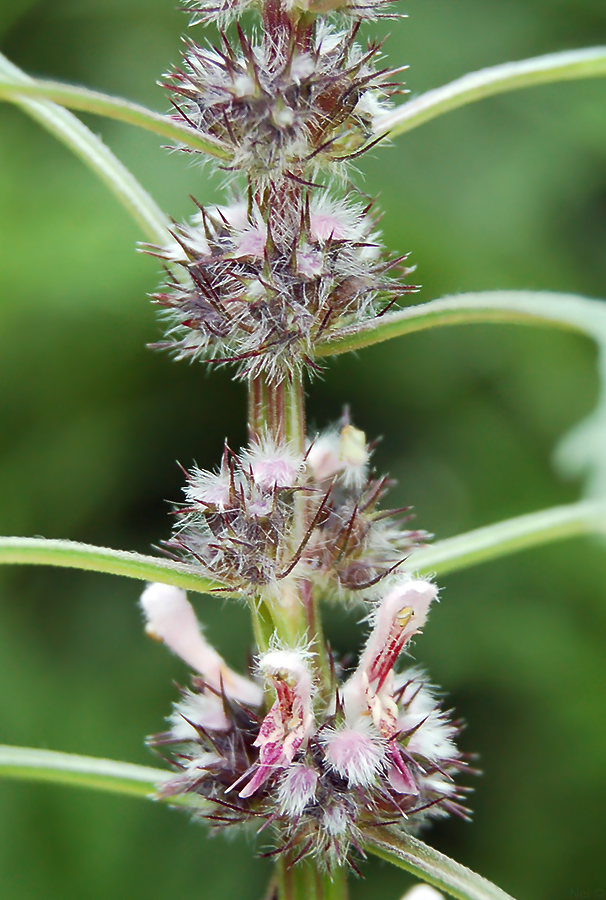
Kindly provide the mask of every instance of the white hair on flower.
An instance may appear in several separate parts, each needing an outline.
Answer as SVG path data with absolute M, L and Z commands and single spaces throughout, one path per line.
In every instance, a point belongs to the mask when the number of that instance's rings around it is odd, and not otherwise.
M 436 691 L 427 681 L 426 674 L 420 669 L 414 668 L 405 671 L 396 677 L 395 690 L 402 690 L 400 702 L 402 710 L 398 717 L 397 724 L 398 730 L 404 735 L 411 733 L 407 743 L 407 748 L 411 753 L 415 753 L 432 762 L 456 757 L 457 749 L 454 740 L 458 730 L 449 720 L 446 714 L 440 710 L 436 696 Z
M 254 481 L 261 489 L 286 488 L 295 487 L 304 464 L 302 455 L 294 449 L 290 443 L 286 442 L 279 443 L 267 435 L 263 435 L 241 453 L 241 463 L 244 470 L 248 469 L 252 475 Z
M 303 763 L 295 763 L 288 768 L 280 782 L 278 789 L 278 800 L 280 808 L 284 813 L 296 819 L 303 813 L 306 807 L 315 803 L 317 787 L 319 780 L 319 775 L 316 769 Z
M 347 781 L 349 788 L 356 785 L 368 787 L 375 781 L 377 776 L 385 768 L 386 744 L 382 737 L 368 721 L 361 718 L 355 722 L 353 727 L 343 726 L 337 729 L 323 729 L 320 739 L 327 760 L 330 766 L 339 776 Z

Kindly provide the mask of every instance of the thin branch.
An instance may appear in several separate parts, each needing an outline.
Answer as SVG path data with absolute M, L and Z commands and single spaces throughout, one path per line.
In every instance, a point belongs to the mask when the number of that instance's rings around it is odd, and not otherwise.
M 606 302 L 572 295 L 544 292 L 506 291 L 494 291 L 451 296 L 410 307 L 374 320 L 362 327 L 345 330 L 333 340 L 316 345 L 315 352 L 317 357 L 336 355 L 370 346 L 392 338 L 447 325 L 464 325 L 481 323 L 516 324 L 554 327 L 587 335 L 600 343 L 606 342 Z
M 423 574 L 445 574 L 485 562 L 523 550 L 561 540 L 592 534 L 606 534 L 606 503 L 586 500 L 573 504 L 556 507 L 509 519 L 443 540 L 417 551 L 408 558 L 401 568 Z
M 47 100 L 66 108 L 82 111 L 127 123 L 147 130 L 195 150 L 206 153 L 218 159 L 227 160 L 231 158 L 231 151 L 219 141 L 200 134 L 191 128 L 181 124 L 171 118 L 124 99 L 108 95 L 82 87 L 41 80 L 32 79 L 27 83 L 17 83 L 5 73 L 0 73 L 0 99 L 17 102 L 22 98 L 27 98 Z
M 364 849 L 393 864 L 410 872 L 424 881 L 460 900 L 512 900 L 511 896 L 476 873 L 415 838 L 389 828 L 374 828 L 365 832 Z
M 185 564 L 132 552 L 98 547 L 77 542 L 36 538 L 2 537 L 0 541 L 0 564 L 50 565 L 124 576 L 140 580 L 164 583 L 203 593 L 220 590 L 222 596 L 230 595 L 221 585 L 202 575 L 192 566 Z
M 606 75 L 606 47 L 596 47 L 551 54 L 511 63 L 506 63 L 468 74 L 448 84 L 427 92 L 403 104 L 394 110 L 377 118 L 374 127 L 374 134 L 395 136 L 411 130 L 440 115 L 476 101 L 505 92 L 547 83 L 602 76 Z
M 130 172 L 115 156 L 110 149 L 77 118 L 62 107 L 45 100 L 36 100 L 24 96 L 14 99 L 15 103 L 46 129 L 61 141 L 89 166 L 111 190 L 152 242 L 163 245 L 170 241 L 169 221 L 160 208 Z M 0 76 L 25 87 L 33 82 L 29 77 L 0 54 Z

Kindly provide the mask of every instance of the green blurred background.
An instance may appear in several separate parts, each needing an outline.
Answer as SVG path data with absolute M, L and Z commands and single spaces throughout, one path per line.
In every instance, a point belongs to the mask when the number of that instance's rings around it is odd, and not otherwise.
M 245 393 L 225 373 L 172 362 L 144 348 L 160 334 L 147 296 L 159 280 L 156 262 L 135 252 L 138 230 L 89 172 L 18 110 L 2 105 L 0 123 L 0 533 L 70 538 L 146 552 L 170 530 L 167 500 L 179 499 L 182 477 L 174 461 L 210 467 L 218 460 L 224 435 L 235 445 L 244 440 Z M 606 788 L 606 546 L 578 539 L 444 579 L 442 599 L 415 653 L 469 724 L 461 743 L 480 754 L 484 774 L 475 784 L 473 825 L 452 821 L 435 828 L 429 840 L 522 899 L 601 900 L 605 890 Z M 498 288 L 547 289 L 606 297 L 606 83 L 594 81 L 538 88 L 484 102 L 431 123 L 360 162 L 364 190 L 380 196 L 387 245 L 395 251 L 411 250 L 426 300 L 451 292 Z M 375 462 L 398 479 L 393 504 L 415 504 L 418 524 L 441 536 L 577 497 L 580 486 L 559 481 L 549 461 L 556 439 L 591 409 L 596 393 L 594 349 L 580 338 L 534 329 L 474 326 L 409 337 L 337 362 L 309 390 L 310 422 L 319 428 L 338 417 L 345 401 L 368 436 L 384 435 Z M 142 736 L 160 729 L 185 667 L 142 636 L 135 582 L 65 571 L 16 569 L 0 573 L 0 741 L 150 763 Z M 0 786 L 0 897 L 4 900 L 198 897 L 260 899 L 269 870 L 246 840 L 211 839 L 177 812 L 132 800 L 55 787 L 2 782 Z M 179 56 L 184 19 L 167 0 L 0 0 L 0 48 L 29 72 L 85 84 L 165 109 L 166 101 L 155 81 Z M 387 48 L 392 63 L 409 62 L 408 85 L 416 93 L 484 65 L 606 41 L 605 0 L 406 0 L 407 21 L 368 27 L 366 33 L 393 33 Z M 220 181 L 182 157 L 160 150 L 156 138 L 118 124 L 89 120 L 170 214 L 178 218 L 191 213 L 190 193 L 203 203 L 220 199 Z M 212 637 L 235 665 L 245 664 L 251 640 L 244 609 L 202 597 L 196 603 Z M 397 900 L 408 882 L 404 872 L 369 863 L 352 896 Z M 339 650 L 360 642 L 357 616 L 332 610 L 327 631 Z

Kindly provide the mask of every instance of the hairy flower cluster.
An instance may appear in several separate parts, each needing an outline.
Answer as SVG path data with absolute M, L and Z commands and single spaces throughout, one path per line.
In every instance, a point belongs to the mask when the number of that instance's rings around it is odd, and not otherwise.
M 277 643 L 259 657 L 255 679 L 235 675 L 203 638 L 183 590 L 151 584 L 141 597 L 148 631 L 185 659 L 198 673 L 175 707 L 168 731 L 150 740 L 153 746 L 169 754 L 177 773 L 161 789 L 166 798 L 188 797 L 197 815 L 220 828 L 251 822 L 261 830 L 271 824 L 276 844 L 275 853 L 287 850 L 292 863 L 309 854 L 328 867 L 351 863 L 350 849 L 363 851 L 365 828 L 395 822 L 407 833 L 415 832 L 431 818 L 451 813 L 466 816 L 461 800 L 464 792 L 452 779 L 466 765 L 454 742 L 458 729 L 440 709 L 433 691 L 421 670 L 412 668 L 396 674 L 394 667 L 407 644 L 425 623 L 428 609 L 437 592 L 435 585 L 420 579 L 398 578 L 379 602 L 373 603 L 370 634 L 355 671 L 339 678 L 334 674 L 328 691 L 322 687 L 312 648 L 286 648 Z
M 368 474 L 369 453 L 364 434 L 348 423 L 340 431 L 330 430 L 310 442 L 306 455 L 297 455 L 288 444 L 277 444 L 265 437 L 237 455 L 226 447 L 219 472 L 190 471 L 185 490 L 187 501 L 177 512 L 178 524 L 167 548 L 201 568 L 203 573 L 233 591 L 240 591 L 249 597 L 255 592 L 267 598 L 277 596 L 284 578 L 306 579 L 321 587 L 323 594 L 354 592 L 369 589 L 387 577 L 426 536 L 424 532 L 402 529 L 396 517 L 404 510 L 378 510 L 378 504 L 387 487 L 387 479 L 376 479 Z M 295 493 L 306 506 L 305 533 L 293 545 L 292 526 Z
M 171 340 L 155 345 L 173 349 L 180 358 L 203 358 L 218 362 L 237 362 L 243 375 L 252 376 L 264 373 L 271 381 L 280 381 L 304 365 L 314 366 L 314 344 L 336 337 L 342 330 L 386 311 L 401 296 L 418 288 L 388 279 L 389 270 L 399 267 L 403 276 L 413 271 L 404 267 L 404 258 L 388 260 L 383 259 L 370 209 L 323 195 L 306 199 L 296 223 L 279 217 L 267 224 L 258 206 L 237 202 L 227 206 L 201 211 L 191 224 L 178 227 L 174 233 L 178 246 L 153 252 L 184 267 L 190 277 L 184 282 L 173 279 L 166 290 L 155 295 L 155 301 L 169 311 Z
M 176 117 L 203 135 L 221 140 L 232 151 L 228 169 L 246 172 L 249 177 L 266 185 L 287 178 L 308 178 L 311 173 L 353 157 L 371 140 L 374 119 L 384 108 L 386 100 L 397 86 L 388 81 L 395 73 L 389 70 L 375 71 L 374 62 L 380 51 L 379 45 L 371 45 L 366 52 L 355 41 L 358 25 L 342 33 L 322 25 L 312 28 L 307 24 L 291 23 L 289 19 L 279 46 L 269 40 L 254 44 L 240 32 L 240 45 L 235 49 L 225 37 L 221 48 L 203 48 L 189 41 L 183 67 L 168 76 L 167 86 L 175 98 Z

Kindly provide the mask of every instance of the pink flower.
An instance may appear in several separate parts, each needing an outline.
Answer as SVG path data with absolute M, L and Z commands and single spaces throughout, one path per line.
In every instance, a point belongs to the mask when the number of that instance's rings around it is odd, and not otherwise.
M 362 716 L 369 716 L 384 738 L 392 738 L 397 732 L 398 709 L 393 696 L 394 666 L 409 639 L 424 625 L 430 605 L 437 595 L 437 587 L 432 583 L 419 579 L 406 578 L 398 582 L 379 603 L 373 616 L 373 627 L 356 671 L 344 685 L 343 696 L 346 719 L 351 722 Z
M 262 656 L 259 662 L 259 670 L 276 691 L 277 699 L 264 719 L 254 746 L 259 748 L 258 766 L 252 778 L 239 794 L 241 798 L 249 797 L 259 789 L 276 770 L 288 766 L 313 732 L 314 722 L 312 707 L 312 680 L 306 652 L 295 650 L 270 650 Z
M 369 786 L 374 782 L 377 775 L 384 767 L 385 759 L 385 746 L 379 734 L 371 732 L 375 729 L 367 728 L 363 722 L 358 724 L 358 728 L 346 728 L 334 731 L 327 731 L 322 734 L 325 756 L 332 769 L 342 778 L 346 779 L 349 787 L 354 785 Z

